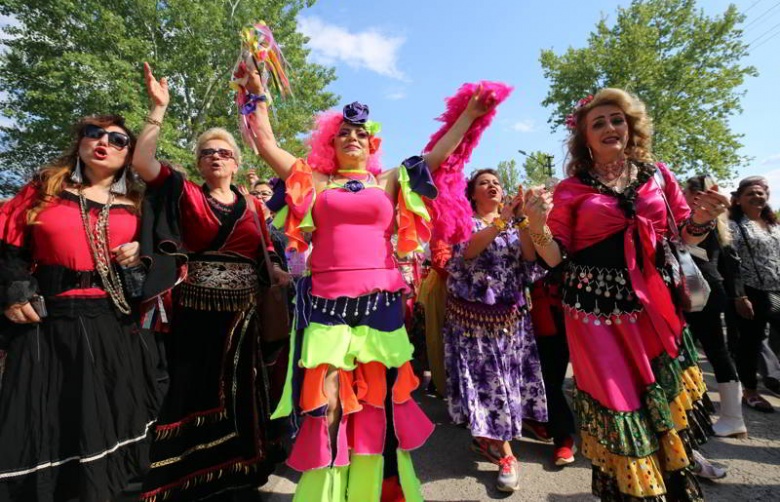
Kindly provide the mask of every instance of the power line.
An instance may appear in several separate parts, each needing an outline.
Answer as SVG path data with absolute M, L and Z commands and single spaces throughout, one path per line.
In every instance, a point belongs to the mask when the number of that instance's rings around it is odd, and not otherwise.
M 761 2 L 761 0 L 757 0 L 747 8 L 743 13 L 743 14 L 747 14 L 751 9 L 759 3 Z
M 766 43 L 779 35 L 780 35 L 780 29 L 773 34 L 756 45 L 751 48 L 755 49 Z M 780 26 L 779 22 L 773 29 L 779 26 Z M 747 47 L 751 47 L 750 45 Z
M 779 6 L 780 6 L 780 1 L 779 1 L 771 7 L 758 16 L 752 21 L 746 25 L 743 29 L 747 30 L 746 29 L 758 22 L 762 22 L 766 20 L 765 15 Z
M 750 42 L 748 43 L 748 47 L 752 45 L 774 30 L 779 26 L 780 26 L 780 23 L 778 23 L 773 26 L 764 32 L 760 35 L 756 37 Z

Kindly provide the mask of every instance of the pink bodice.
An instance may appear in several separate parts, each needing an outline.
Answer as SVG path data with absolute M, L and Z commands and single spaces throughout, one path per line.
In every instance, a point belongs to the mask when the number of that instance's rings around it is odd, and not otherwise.
M 312 294 L 331 299 L 343 296 L 355 297 L 375 291 L 398 291 L 406 288 L 398 268 L 391 239 L 395 226 L 395 204 L 383 189 L 372 187 L 354 193 L 341 189 L 327 189 L 318 194 L 314 204 L 313 215 L 316 228 L 312 236 L 312 251 L 311 258 L 313 287 Z

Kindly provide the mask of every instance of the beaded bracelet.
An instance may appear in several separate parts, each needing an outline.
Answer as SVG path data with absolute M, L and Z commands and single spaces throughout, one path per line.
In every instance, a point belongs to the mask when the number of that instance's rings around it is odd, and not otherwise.
M 715 228 L 716 224 L 716 220 L 711 220 L 705 223 L 700 224 L 695 222 L 691 219 L 688 219 L 685 225 L 685 228 L 688 234 L 694 237 L 699 237 L 705 235 Z

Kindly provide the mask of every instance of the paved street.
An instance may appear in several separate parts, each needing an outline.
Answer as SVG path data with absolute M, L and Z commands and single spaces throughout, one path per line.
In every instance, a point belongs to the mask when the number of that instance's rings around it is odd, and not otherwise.
M 470 436 L 466 430 L 449 424 L 444 401 L 419 394 L 418 399 L 424 409 L 437 425 L 437 430 L 424 448 L 415 453 L 415 463 L 427 502 L 457 501 L 468 502 L 497 500 L 528 501 L 572 502 L 596 500 L 590 494 L 590 466 L 581 458 L 573 465 L 560 470 L 551 465 L 552 446 L 525 439 L 514 443 L 513 447 L 521 465 L 522 489 L 514 495 L 503 494 L 494 488 L 496 467 L 480 460 L 467 449 Z M 729 468 L 729 474 L 723 481 L 703 483 L 707 501 L 780 501 L 780 413 L 764 414 L 745 409 L 750 436 L 749 440 L 713 439 L 702 449 L 706 457 Z M 291 502 L 297 473 L 282 467 L 263 489 L 265 502 Z M 709 389 L 715 388 L 715 381 L 710 368 L 704 363 Z M 780 407 L 780 399 L 765 394 L 775 407 Z M 711 393 L 712 400 L 717 403 L 717 393 Z

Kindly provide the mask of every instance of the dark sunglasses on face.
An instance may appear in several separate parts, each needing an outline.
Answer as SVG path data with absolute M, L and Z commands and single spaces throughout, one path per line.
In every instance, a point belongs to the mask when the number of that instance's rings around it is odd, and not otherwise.
M 108 134 L 108 143 L 122 150 L 130 144 L 130 140 L 129 136 L 123 133 L 115 131 L 108 131 L 94 124 L 88 124 L 85 128 L 83 133 L 84 137 L 92 139 L 99 139 Z
M 231 159 L 235 157 L 232 151 L 228 149 L 215 149 L 209 148 L 200 150 L 199 155 L 199 159 L 212 156 L 216 154 L 223 159 Z

